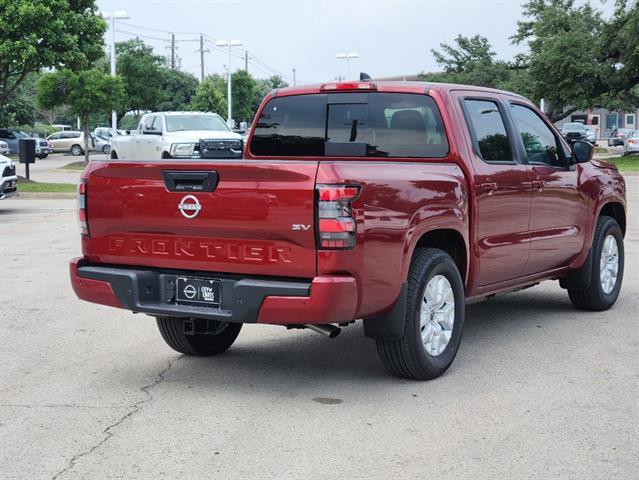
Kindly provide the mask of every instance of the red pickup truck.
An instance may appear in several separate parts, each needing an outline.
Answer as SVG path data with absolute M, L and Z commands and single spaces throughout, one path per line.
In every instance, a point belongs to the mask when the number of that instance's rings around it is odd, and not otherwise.
M 622 284 L 626 222 L 625 182 L 613 164 L 592 159 L 592 146 L 579 140 L 571 146 L 530 101 L 512 93 L 468 86 L 402 82 L 398 83 L 347 82 L 280 89 L 269 93 L 259 109 L 242 160 L 91 161 L 79 184 L 79 211 L 83 256 L 70 261 L 71 281 L 79 299 L 156 316 L 160 333 L 171 348 L 189 355 L 214 355 L 229 349 L 244 323 L 260 323 L 312 329 L 332 337 L 356 319 L 363 319 L 365 335 L 376 340 L 379 355 L 387 368 L 399 376 L 425 380 L 442 374 L 451 365 L 461 342 L 465 303 L 529 287 L 545 280 L 558 280 L 578 309 L 606 310 L 616 302 Z

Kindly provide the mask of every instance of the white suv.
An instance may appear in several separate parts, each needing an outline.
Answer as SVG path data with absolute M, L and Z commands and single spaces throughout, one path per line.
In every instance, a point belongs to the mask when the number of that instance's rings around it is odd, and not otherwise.
M 10 159 L 0 154 L 0 200 L 2 200 L 17 195 L 17 179 L 15 163 Z

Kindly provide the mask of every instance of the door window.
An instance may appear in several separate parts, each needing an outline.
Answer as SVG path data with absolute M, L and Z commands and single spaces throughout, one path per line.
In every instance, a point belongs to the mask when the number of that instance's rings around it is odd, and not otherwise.
M 552 131 L 537 113 L 527 107 L 521 105 L 513 104 L 512 109 L 513 119 L 518 130 L 521 136 L 529 164 L 544 164 L 558 168 L 564 168 L 565 165 L 558 140 Z
M 482 158 L 487 162 L 512 162 L 514 158 L 512 152 L 511 145 L 502 116 L 496 102 L 485 100 L 480 100 L 466 99 L 464 102 L 468 118 L 469 128 L 474 134 L 477 148 Z

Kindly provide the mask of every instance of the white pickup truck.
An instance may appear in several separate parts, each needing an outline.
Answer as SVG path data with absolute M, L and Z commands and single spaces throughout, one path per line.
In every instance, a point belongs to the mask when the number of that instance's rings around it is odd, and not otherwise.
M 15 163 L 7 157 L 0 155 L 0 200 L 18 195 L 17 188 L 17 179 Z
M 181 159 L 214 159 L 241 158 L 243 153 L 243 141 L 241 135 L 233 132 L 219 115 L 213 113 L 191 112 L 158 112 L 143 115 L 136 130 L 131 132 L 127 135 L 118 135 L 112 138 L 110 155 L 112 159 L 136 160 L 152 160 L 172 158 Z

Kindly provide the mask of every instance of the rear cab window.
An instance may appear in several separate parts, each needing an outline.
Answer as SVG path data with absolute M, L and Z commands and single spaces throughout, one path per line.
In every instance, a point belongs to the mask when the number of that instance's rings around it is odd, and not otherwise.
M 254 156 L 301 156 L 419 158 L 442 158 L 448 156 L 449 146 L 440 113 L 433 99 L 427 95 L 400 93 L 331 93 L 278 97 L 271 99 L 263 109 L 252 136 L 250 151 Z

